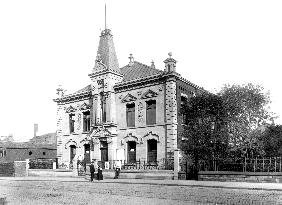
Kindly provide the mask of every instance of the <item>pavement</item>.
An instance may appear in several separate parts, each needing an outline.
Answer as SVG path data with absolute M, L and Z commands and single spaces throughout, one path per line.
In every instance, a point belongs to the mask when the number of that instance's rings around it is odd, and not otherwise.
M 202 187 L 220 188 L 233 189 L 241 189 L 254 190 L 277 191 L 282 191 L 282 183 L 262 183 L 240 182 L 230 182 L 210 181 L 206 181 L 184 180 L 162 180 L 140 179 L 105 179 L 96 183 L 110 183 L 133 184 L 145 184 L 152 185 L 175 186 L 179 186 Z M 0 184 L 2 180 L 13 181 L 52 181 L 73 182 L 90 182 L 83 177 L 0 177 Z

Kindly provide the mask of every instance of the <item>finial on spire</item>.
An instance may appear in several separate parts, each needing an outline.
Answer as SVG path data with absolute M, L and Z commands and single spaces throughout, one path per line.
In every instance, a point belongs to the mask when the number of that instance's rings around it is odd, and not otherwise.
M 172 52 L 170 52 L 168 53 L 169 57 L 170 59 L 172 55 Z
M 105 6 L 105 31 L 107 29 L 106 20 L 106 3 Z

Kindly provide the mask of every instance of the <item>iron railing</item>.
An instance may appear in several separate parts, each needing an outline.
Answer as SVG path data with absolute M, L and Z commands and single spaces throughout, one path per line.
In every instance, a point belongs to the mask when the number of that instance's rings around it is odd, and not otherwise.
M 266 157 L 262 158 L 229 158 L 221 159 L 203 160 L 199 160 L 199 165 L 198 163 L 199 171 L 224 171 L 245 172 L 282 172 L 282 158 L 280 157 Z

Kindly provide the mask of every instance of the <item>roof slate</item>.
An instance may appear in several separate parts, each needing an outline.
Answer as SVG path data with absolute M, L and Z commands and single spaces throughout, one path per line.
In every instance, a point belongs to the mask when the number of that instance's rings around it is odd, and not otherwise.
M 124 82 L 139 79 L 151 76 L 163 74 L 163 71 L 156 69 L 136 61 L 135 60 L 133 65 L 127 65 L 121 68 L 121 71 L 124 76 L 123 81 Z
M 56 144 L 35 144 L 28 142 L 10 142 L 6 143 L 0 143 L 0 147 L 3 147 L 11 149 L 38 149 L 42 148 L 51 149 L 57 149 Z

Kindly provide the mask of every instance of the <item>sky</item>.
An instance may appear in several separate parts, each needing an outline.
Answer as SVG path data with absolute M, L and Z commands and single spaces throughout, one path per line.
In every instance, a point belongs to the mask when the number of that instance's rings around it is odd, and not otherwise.
M 252 83 L 262 85 L 266 91 L 270 91 L 271 101 L 271 111 L 275 112 L 278 117 L 275 123 L 282 124 L 282 101 L 281 88 L 282 82 L 280 72 L 282 65 L 282 0 L 267 1 L 257 0 L 238 0 L 234 1 L 224 0 L 169 0 L 144 0 L 140 1 L 128 0 L 101 0 L 97 1 L 91 0 L 76 1 L 72 0 L 10 0 L 0 2 L 0 91 L 1 95 L 0 108 L 0 136 L 13 134 L 15 140 L 25 141 L 33 137 L 33 124 L 37 123 L 39 127 L 38 135 L 56 131 L 56 103 L 52 101 L 56 96 L 56 90 L 59 84 L 70 94 L 91 83 L 88 75 L 93 68 L 98 47 L 100 33 L 104 28 L 104 6 L 107 2 L 107 27 L 112 30 L 116 51 L 120 67 L 129 63 L 128 55 L 132 53 L 135 60 L 149 65 L 153 59 L 157 68 L 163 71 L 164 65 L 163 61 L 168 57 L 168 52 L 172 52 L 172 57 L 177 60 L 176 71 L 190 81 L 212 92 L 219 91 L 224 84 L 235 84 Z

